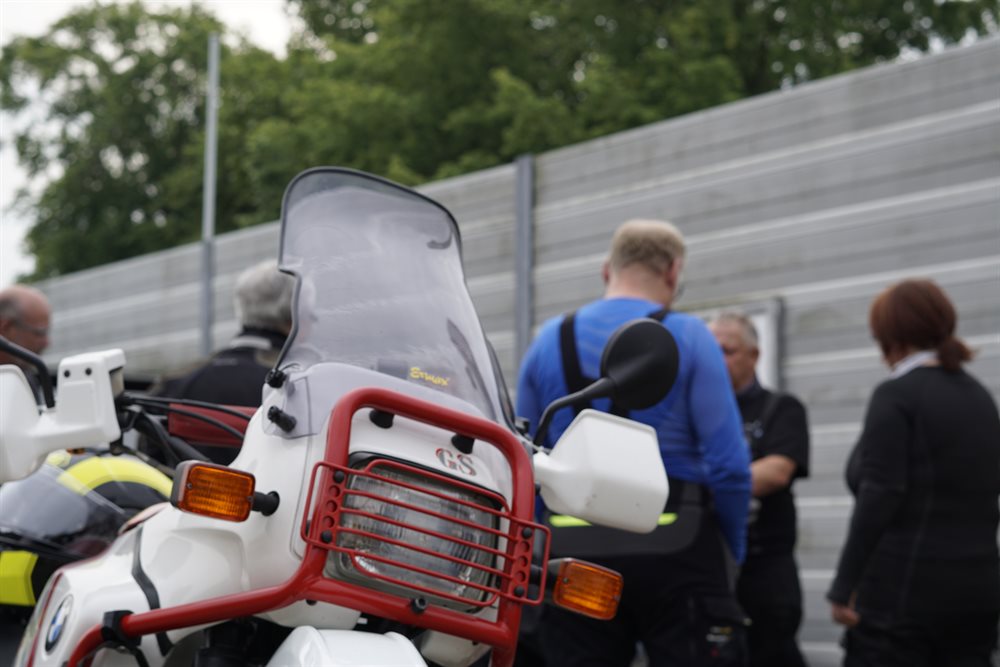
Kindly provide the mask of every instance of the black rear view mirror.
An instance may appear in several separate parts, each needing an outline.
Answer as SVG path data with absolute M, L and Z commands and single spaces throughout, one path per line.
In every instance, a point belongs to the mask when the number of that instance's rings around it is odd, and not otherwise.
M 583 390 L 556 400 L 546 408 L 541 417 L 533 439 L 536 444 L 542 442 L 555 412 L 562 408 L 588 402 L 595 399 L 610 397 L 615 404 L 627 410 L 636 410 L 650 407 L 664 398 L 673 386 L 679 370 L 679 351 L 673 336 L 660 322 L 647 318 L 626 322 L 613 333 L 605 346 L 600 365 L 601 377 Z
M 601 377 L 610 379 L 614 386 L 609 394 L 615 403 L 629 410 L 645 409 L 661 401 L 671 389 L 677 377 L 679 366 L 679 354 L 677 345 L 672 335 L 661 323 L 651 319 L 642 319 L 628 322 L 615 331 L 609 339 L 603 352 L 600 368 Z

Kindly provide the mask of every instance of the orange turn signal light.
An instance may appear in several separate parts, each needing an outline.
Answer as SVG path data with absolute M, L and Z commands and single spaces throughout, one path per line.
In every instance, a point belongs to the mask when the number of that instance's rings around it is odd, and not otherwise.
M 557 568 L 555 574 L 552 595 L 552 602 L 561 607 L 599 620 L 611 620 L 616 614 L 623 587 L 623 578 L 618 572 L 598 565 L 570 558 L 550 561 L 550 573 L 554 564 Z
M 171 497 L 171 504 L 181 510 L 191 513 L 236 522 L 241 522 L 247 519 L 252 509 L 255 485 L 254 475 L 220 465 L 202 462 L 186 461 L 177 466 Z

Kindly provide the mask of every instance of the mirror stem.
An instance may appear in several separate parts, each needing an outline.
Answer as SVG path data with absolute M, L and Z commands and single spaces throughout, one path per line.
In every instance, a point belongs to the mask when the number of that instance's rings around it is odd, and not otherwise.
M 0 350 L 25 361 L 35 367 L 41 387 L 45 404 L 47 408 L 53 408 L 55 405 L 52 380 L 47 367 L 41 357 L 26 349 L 13 343 L 4 337 L 0 336 Z
M 543 412 L 533 438 L 533 444 L 541 446 L 555 413 L 562 408 L 590 401 L 594 399 L 606 397 L 613 393 L 615 385 L 614 381 L 606 377 L 598 380 L 578 392 L 563 397 L 552 402 Z

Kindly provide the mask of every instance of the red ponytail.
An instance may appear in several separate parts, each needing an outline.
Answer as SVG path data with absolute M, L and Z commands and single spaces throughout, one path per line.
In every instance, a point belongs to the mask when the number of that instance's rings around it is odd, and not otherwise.
M 950 336 L 940 344 L 937 349 L 939 362 L 944 369 L 950 371 L 955 371 L 960 369 L 962 363 L 970 361 L 973 355 L 972 351 L 968 348 L 962 340 L 954 336 Z

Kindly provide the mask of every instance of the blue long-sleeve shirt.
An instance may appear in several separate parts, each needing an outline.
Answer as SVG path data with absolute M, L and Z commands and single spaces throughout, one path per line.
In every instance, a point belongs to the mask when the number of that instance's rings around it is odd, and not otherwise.
M 736 559 L 742 563 L 745 552 L 746 522 L 750 491 L 749 452 L 742 435 L 742 423 L 720 349 L 715 339 L 700 319 L 683 313 L 670 313 L 663 322 L 676 340 L 680 354 L 680 367 L 675 386 L 664 400 L 650 408 L 631 412 L 629 418 L 651 425 L 656 431 L 665 468 L 669 477 L 706 485 L 712 492 L 716 514 L 724 535 Z M 567 393 L 559 340 L 561 316 L 545 323 L 527 352 L 520 371 L 517 400 L 517 414 L 528 419 L 534 430 L 545 407 Z M 591 302 L 576 313 L 575 332 L 582 374 L 597 379 L 602 352 L 610 335 L 624 322 L 649 315 L 661 307 L 654 302 L 635 298 L 612 298 Z M 552 446 L 569 425 L 575 414 L 567 407 L 555 414 L 544 444 Z M 607 398 L 593 402 L 593 408 L 607 411 L 611 407 Z

